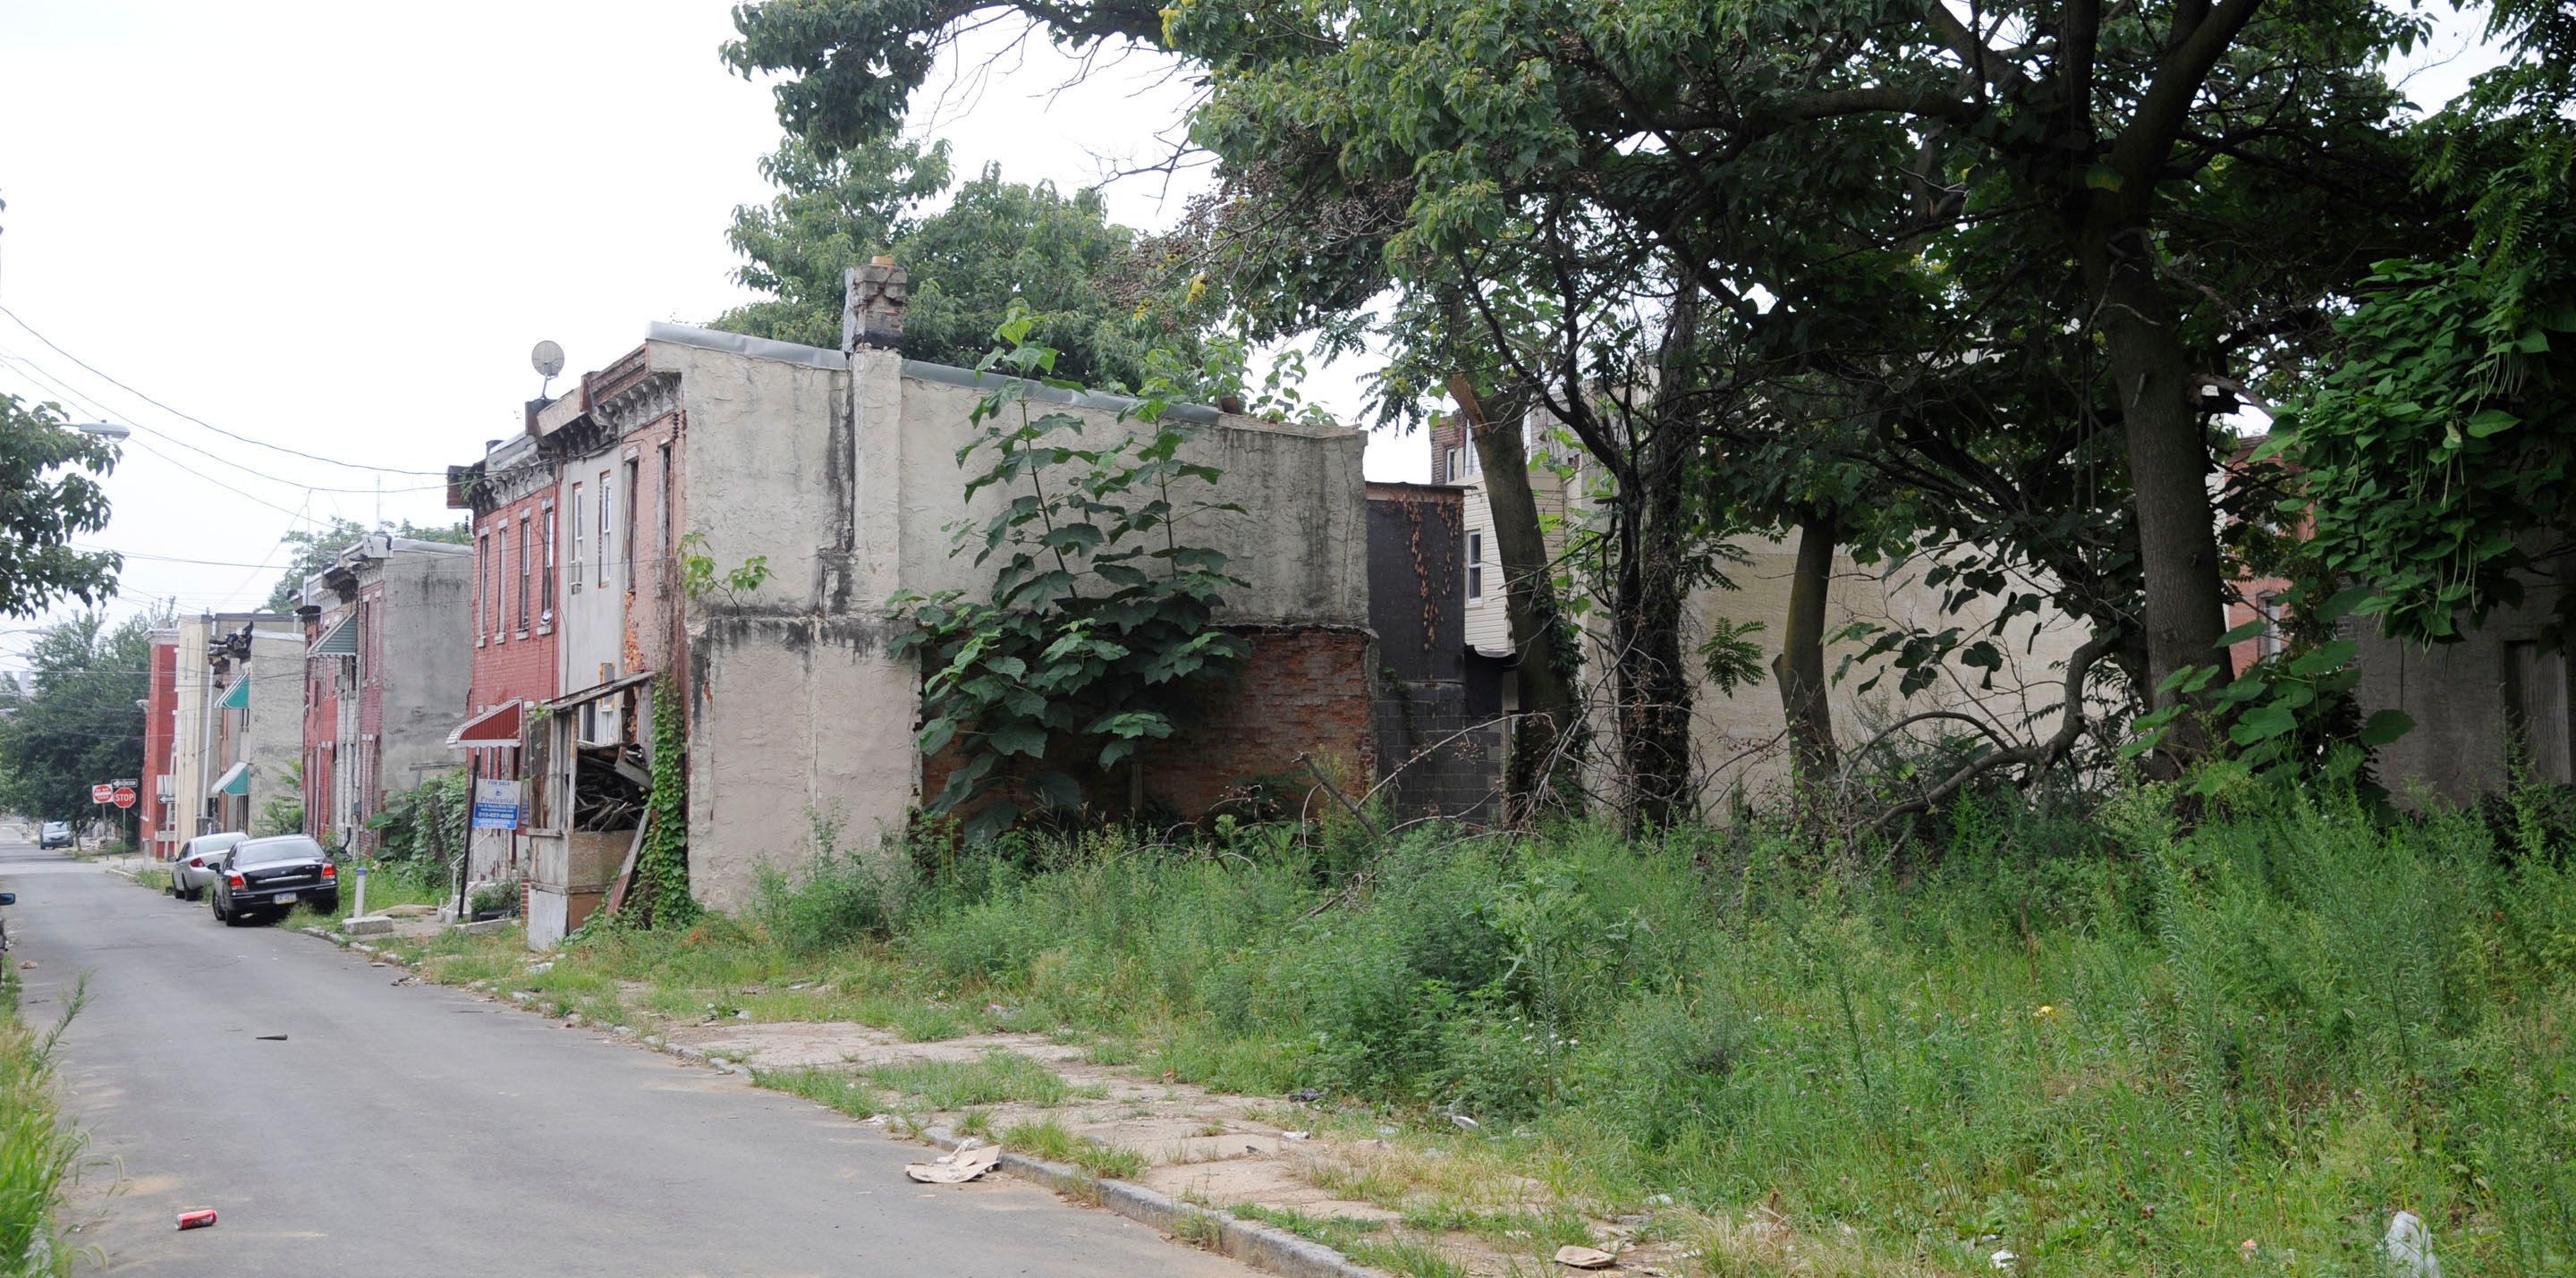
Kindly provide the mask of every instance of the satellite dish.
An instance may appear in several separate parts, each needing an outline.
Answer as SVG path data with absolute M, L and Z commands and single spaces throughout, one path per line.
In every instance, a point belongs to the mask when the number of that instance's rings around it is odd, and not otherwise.
M 531 363 L 545 380 L 560 374 L 565 366 L 565 353 L 558 344 L 550 340 L 540 340 L 531 351 Z

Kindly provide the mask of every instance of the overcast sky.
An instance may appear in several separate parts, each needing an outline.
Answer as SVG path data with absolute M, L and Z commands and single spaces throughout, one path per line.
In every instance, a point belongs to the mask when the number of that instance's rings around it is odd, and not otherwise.
M 128 553 L 117 618 L 162 599 L 188 612 L 256 605 L 279 575 L 284 531 L 331 517 L 449 522 L 437 476 L 520 427 L 522 403 L 539 389 L 527 352 L 541 338 L 562 344 L 573 372 L 602 366 L 638 344 L 648 321 L 703 322 L 743 298 L 723 236 L 732 208 L 769 197 L 755 164 L 779 137 L 767 89 L 726 73 L 715 50 L 731 32 L 724 0 L 455 0 L 427 8 L 326 1 L 213 5 L 199 0 L 0 0 L 0 340 L 0 388 L 137 428 L 110 486 L 115 522 L 90 544 Z M 1119 163 L 1150 155 L 1190 93 L 1149 59 L 1133 57 L 1059 93 L 1074 65 L 1043 45 L 945 93 L 915 127 L 952 141 L 961 173 L 998 160 L 1007 178 L 1089 186 Z M 1108 187 L 1111 217 L 1137 226 L 1168 224 L 1191 186 L 1131 178 Z M 1428 464 L 1419 438 L 1372 440 L 1368 470 L 1376 478 L 1424 478 Z M 1356 368 L 1317 376 L 1314 395 L 1346 414 L 1358 409 Z M 35 621 L 0 621 L 0 668 L 16 668 Z M 2483 51 L 2420 80 L 2418 100 L 2440 101 Z M 338 466 L 230 438 L 246 438 L 361 466 Z M 2432 61 L 2462 45 L 2456 22 Z

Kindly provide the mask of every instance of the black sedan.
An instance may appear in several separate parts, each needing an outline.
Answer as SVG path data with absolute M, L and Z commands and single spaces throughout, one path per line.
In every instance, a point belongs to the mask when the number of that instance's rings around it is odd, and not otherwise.
M 336 911 L 338 903 L 337 870 L 314 839 L 300 834 L 244 840 L 224 855 L 221 873 L 215 877 L 208 893 L 214 918 L 229 925 L 240 925 L 261 917 L 283 917 L 296 903 L 307 902 L 325 913 Z

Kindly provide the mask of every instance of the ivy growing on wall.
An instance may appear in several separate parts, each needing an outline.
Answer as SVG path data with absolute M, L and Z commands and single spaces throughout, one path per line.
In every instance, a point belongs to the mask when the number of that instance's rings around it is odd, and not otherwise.
M 1225 554 L 1183 540 L 1192 517 L 1240 508 L 1212 497 L 1219 470 L 1181 457 L 1195 428 L 1168 415 L 1178 378 L 1159 376 L 1118 420 L 1127 429 L 1118 439 L 1088 439 L 1083 416 L 1047 405 L 1037 388 L 1082 389 L 1052 375 L 1057 352 L 1027 342 L 1033 317 L 1017 304 L 978 372 L 1001 373 L 973 410 L 974 437 L 958 454 L 969 501 L 990 488 L 1004 500 L 990 516 L 952 525 L 952 554 L 1000 564 L 985 599 L 903 592 L 889 602 L 911 625 L 892 645 L 897 654 L 918 654 L 924 674 L 920 749 L 926 757 L 949 750 L 957 763 L 929 810 L 963 815 L 968 839 L 987 839 L 1035 812 L 1077 813 L 1097 790 L 1122 784 L 1140 745 L 1170 735 L 1193 713 L 1194 693 L 1243 660 L 1245 643 L 1211 623 L 1224 589 L 1247 584 L 1228 574 Z
M 647 828 L 637 859 L 635 878 L 619 917 L 627 925 L 642 927 L 685 926 L 698 920 L 702 911 L 691 894 L 687 853 L 687 786 L 685 770 L 686 739 L 681 706 L 673 681 L 668 676 L 655 683 L 652 729 L 654 746 L 651 762 L 652 788 L 647 800 Z

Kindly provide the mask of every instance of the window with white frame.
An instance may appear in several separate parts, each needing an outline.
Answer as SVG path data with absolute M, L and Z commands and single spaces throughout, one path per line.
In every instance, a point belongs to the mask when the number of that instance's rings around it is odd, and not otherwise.
M 1472 602 L 1481 601 L 1483 597 L 1483 532 L 1471 531 L 1467 535 L 1466 576 L 1465 584 L 1466 598 Z

